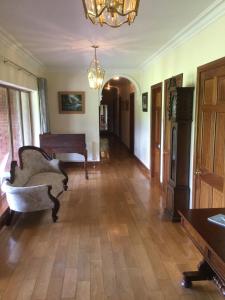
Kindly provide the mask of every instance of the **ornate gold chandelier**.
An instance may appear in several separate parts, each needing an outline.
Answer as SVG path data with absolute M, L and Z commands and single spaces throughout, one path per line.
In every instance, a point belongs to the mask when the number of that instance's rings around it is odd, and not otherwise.
M 86 18 L 91 20 L 94 25 L 99 23 L 102 27 L 104 23 L 112 27 L 119 27 L 123 24 L 126 23 L 130 24 L 134 22 L 134 20 L 137 15 L 139 3 L 139 0 L 82 0 L 85 12 Z
M 88 76 L 89 84 L 90 88 L 96 89 L 100 89 L 103 83 L 105 72 L 103 68 L 101 66 L 97 58 L 96 50 L 98 47 L 97 45 L 93 45 L 92 48 L 94 48 L 95 54 L 94 53 L 94 58 L 92 61 L 88 70 Z

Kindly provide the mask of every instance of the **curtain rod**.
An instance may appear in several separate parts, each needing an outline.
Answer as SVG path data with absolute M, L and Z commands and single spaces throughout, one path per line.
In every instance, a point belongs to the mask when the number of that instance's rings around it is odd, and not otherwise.
M 3 63 L 12 65 L 14 67 L 19 71 L 22 71 L 26 73 L 31 76 L 35 77 L 36 79 L 39 77 L 25 68 L 19 65 L 11 60 L 7 58 L 2 56 L 3 62 Z

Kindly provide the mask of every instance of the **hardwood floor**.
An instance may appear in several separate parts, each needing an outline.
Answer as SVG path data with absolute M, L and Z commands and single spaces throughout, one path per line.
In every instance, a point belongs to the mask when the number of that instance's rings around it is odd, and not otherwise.
M 154 181 L 150 182 L 141 171 L 136 162 L 121 145 L 114 144 L 113 150 L 106 153 L 102 163 L 95 168 L 89 169 L 89 180 L 85 180 L 83 169 L 73 168 L 68 168 L 69 178 L 69 190 L 61 196 L 61 206 L 58 223 L 52 224 L 50 211 L 22 215 L 13 226 L 3 229 L 0 234 L 0 300 L 11 300 L 15 299 L 50 300 L 60 299 L 69 300 L 135 300 L 158 299 L 175 300 L 203 299 L 208 300 L 223 299 L 212 282 L 193 283 L 193 289 L 183 289 L 180 285 L 182 271 L 195 269 L 201 258 L 197 251 L 187 237 L 179 224 L 174 224 L 164 218 L 162 211 L 162 199 L 159 186 Z M 102 153 L 108 151 L 106 139 L 103 143 Z

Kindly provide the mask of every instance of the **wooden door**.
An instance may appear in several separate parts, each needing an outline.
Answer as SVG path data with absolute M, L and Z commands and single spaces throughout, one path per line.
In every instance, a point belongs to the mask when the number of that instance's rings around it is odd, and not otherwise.
M 151 87 L 151 108 L 152 106 L 151 113 L 151 176 L 159 178 L 160 174 L 160 160 L 161 138 L 161 117 L 162 97 L 162 83 L 157 84 Z
M 164 136 L 163 167 L 163 188 L 166 193 L 166 191 L 169 179 L 169 175 L 170 155 L 171 147 L 170 143 L 171 125 L 171 121 L 168 117 L 170 101 L 170 94 L 174 91 L 176 87 L 182 87 L 183 81 L 183 74 L 180 74 L 165 80 L 164 85 L 164 99 L 165 103 L 164 116 L 165 123 L 164 121 Z
M 131 93 L 130 96 L 130 151 L 133 155 L 134 153 L 134 93 Z
M 122 142 L 122 99 L 120 95 L 119 97 L 119 137 Z
M 113 101 L 113 117 L 114 123 L 113 121 L 114 126 L 113 127 L 113 131 L 114 135 L 118 135 L 118 118 L 119 120 L 118 115 L 118 92 L 116 88 L 115 91 Z
M 224 169 L 225 147 L 225 58 L 198 68 L 198 106 L 197 123 L 196 121 L 197 129 L 196 156 L 194 180 L 195 180 L 195 191 L 194 206 L 198 208 L 224 207 L 225 203 L 224 198 Z

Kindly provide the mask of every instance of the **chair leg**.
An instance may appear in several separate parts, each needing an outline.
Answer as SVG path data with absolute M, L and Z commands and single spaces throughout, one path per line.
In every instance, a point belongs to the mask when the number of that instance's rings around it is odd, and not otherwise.
M 52 209 L 52 218 L 53 222 L 56 222 L 58 218 L 57 214 L 59 210 L 60 206 L 59 200 L 56 198 L 54 200 L 54 207 Z
M 6 220 L 6 225 L 9 226 L 10 226 L 11 223 L 14 215 L 15 213 L 16 212 L 10 209 L 9 212 L 9 214 Z
M 63 185 L 64 191 L 67 191 L 68 187 L 67 182 L 68 184 L 68 179 L 67 178 L 63 180 Z

